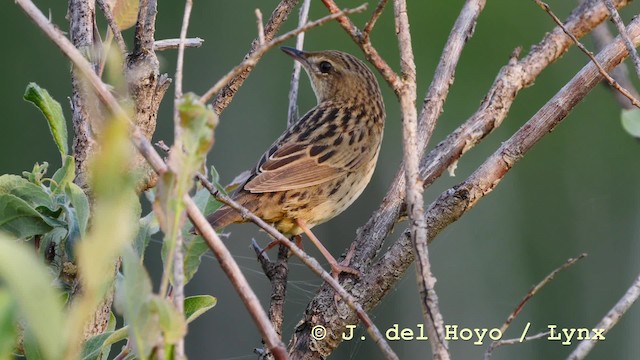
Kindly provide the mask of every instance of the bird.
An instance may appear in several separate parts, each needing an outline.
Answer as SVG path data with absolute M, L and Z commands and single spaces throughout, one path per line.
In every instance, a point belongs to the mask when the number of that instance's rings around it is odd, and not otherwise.
M 309 77 L 318 104 L 289 126 L 262 156 L 241 185 L 230 194 L 231 198 L 266 222 L 271 224 L 286 236 L 300 241 L 300 234 L 305 233 L 328 261 L 334 277 L 343 272 L 357 274 L 356 270 L 344 264 L 339 264 L 310 230 L 314 226 L 327 222 L 348 208 L 361 194 L 371 179 L 375 169 L 382 141 L 386 114 L 380 87 L 373 73 L 360 59 L 345 52 L 333 50 L 317 51 L 305 51 L 289 47 L 281 47 L 282 51 L 300 63 Z M 248 221 L 237 211 L 225 205 L 206 217 L 208 221 L 216 231 L 233 223 L 242 223 Z

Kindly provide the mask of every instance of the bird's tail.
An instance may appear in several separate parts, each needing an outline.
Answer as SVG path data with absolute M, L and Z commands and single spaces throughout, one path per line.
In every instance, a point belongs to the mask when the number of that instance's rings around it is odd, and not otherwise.
M 243 221 L 242 217 L 239 212 L 225 205 L 224 205 L 210 215 L 206 216 L 206 219 L 216 231 L 218 231 L 223 228 L 233 223 L 241 222 Z M 195 227 L 190 229 L 190 233 L 195 234 L 197 233 Z

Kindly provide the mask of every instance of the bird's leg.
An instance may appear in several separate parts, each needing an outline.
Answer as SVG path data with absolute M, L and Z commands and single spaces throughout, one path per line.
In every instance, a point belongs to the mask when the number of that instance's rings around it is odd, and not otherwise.
M 313 244 L 319 249 L 322 254 L 330 264 L 332 270 L 331 272 L 333 277 L 337 279 L 338 275 L 341 273 L 349 273 L 360 277 L 360 272 L 357 270 L 339 263 L 336 260 L 311 231 L 303 220 L 297 219 L 295 221 L 298 226 L 305 232 Z

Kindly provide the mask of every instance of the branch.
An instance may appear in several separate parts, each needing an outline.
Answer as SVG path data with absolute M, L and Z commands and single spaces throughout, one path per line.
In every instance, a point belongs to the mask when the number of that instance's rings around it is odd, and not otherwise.
M 185 196 L 184 200 L 188 215 L 217 258 L 222 268 L 231 281 L 243 302 L 256 323 L 260 332 L 277 359 L 286 359 L 287 357 L 284 346 L 278 337 L 258 299 L 232 256 L 214 230 L 189 196 Z M 112 94 L 108 91 L 107 86 L 97 77 L 91 65 L 73 45 L 64 36 L 60 31 L 55 28 L 30 0 L 16 0 L 16 2 L 75 65 L 95 91 L 101 102 L 106 105 L 115 117 L 123 119 L 131 120 Z M 166 165 L 139 128 L 132 126 L 132 141 L 136 147 L 158 174 L 163 174 L 167 169 Z
M 298 96 L 299 81 L 301 70 L 301 64 L 297 61 L 293 61 L 293 69 L 290 87 L 288 113 L 288 125 L 292 125 L 298 118 L 297 96 Z M 310 5 L 310 0 L 304 0 L 300 10 L 298 22 L 298 27 L 303 26 L 308 20 L 308 16 Z M 296 48 L 302 50 L 304 42 L 304 32 L 298 34 L 296 41 Z
M 611 16 L 611 18 L 617 28 L 620 35 L 624 41 L 626 46 L 630 53 L 636 72 L 636 73 L 640 78 L 640 58 L 636 49 L 633 45 L 628 35 L 625 31 L 625 27 L 623 22 L 615 6 L 611 0 L 603 0 Z
M 603 335 L 607 333 L 617 324 L 620 319 L 640 297 L 640 274 L 632 284 L 620 300 L 616 304 L 595 327 L 597 329 L 603 329 L 601 334 Z M 591 340 L 583 340 L 567 358 L 567 360 L 580 360 L 584 359 L 598 342 L 599 341 L 592 337 Z M 598 340 L 604 340 L 604 336 L 603 338 Z
M 395 72 L 381 56 L 373 46 L 368 36 L 363 34 L 353 23 L 350 19 L 342 15 L 337 18 L 338 22 L 352 38 L 357 45 L 361 48 L 367 59 L 381 74 L 385 80 L 397 95 L 402 86 L 402 82 L 400 78 Z M 340 10 L 333 0 L 321 0 L 332 14 L 339 14 Z M 374 11 L 374 16 L 378 10 Z
M 260 58 L 270 49 L 297 35 L 310 29 L 324 24 L 346 14 L 351 14 L 361 12 L 366 9 L 366 3 L 358 7 L 341 11 L 337 14 L 332 14 L 311 22 L 307 23 L 303 26 L 272 39 L 261 46 L 258 45 L 256 49 L 238 65 L 225 75 L 200 98 L 200 103 L 206 103 L 213 95 L 218 94 L 216 99 L 223 94 L 233 81 L 243 74 L 247 74 L 257 63 Z M 228 98 L 229 103 L 232 98 Z M 214 104 L 217 102 L 214 99 Z M 215 111 L 219 114 L 218 110 Z
M 158 40 L 154 42 L 153 50 L 157 52 L 172 49 L 177 49 L 181 43 L 180 39 L 166 39 L 162 40 Z M 200 38 L 196 37 L 197 38 L 189 38 L 185 39 L 184 44 L 185 48 L 198 48 L 203 45 L 204 40 Z
M 636 99 L 625 89 L 620 86 L 599 64 L 592 53 L 581 43 L 577 39 L 574 35 L 563 26 L 561 21 L 557 17 L 550 9 L 549 5 L 539 0 L 534 0 L 543 10 L 549 14 L 552 18 L 563 30 L 572 40 L 580 50 L 588 56 L 611 86 L 617 90 L 631 101 L 632 104 L 640 109 L 640 102 Z
M 577 257 L 569 259 L 562 265 L 554 270 L 541 281 L 529 290 L 528 292 L 508 317 L 504 324 L 500 327 L 500 333 L 504 334 L 512 322 L 522 310 L 527 302 L 534 296 L 546 285 L 551 282 L 558 273 L 572 266 L 580 260 L 586 257 L 588 255 L 584 253 Z M 493 341 L 486 351 L 484 357 L 485 360 L 490 359 L 493 351 L 497 348 L 504 345 L 509 345 L 524 342 L 519 339 L 513 339 L 511 340 L 501 340 Z M 536 339 L 548 333 L 543 333 L 524 339 L 525 340 L 531 340 Z
M 226 81 L 223 88 L 209 95 L 206 99 L 215 94 L 216 96 L 212 103 L 216 113 L 220 115 L 229 104 L 252 70 L 254 65 L 250 65 L 239 71 Z M 282 24 L 287 18 L 293 9 L 300 0 L 281 0 L 273 12 L 265 27 L 264 31 L 265 41 L 270 41 L 279 30 Z M 253 56 L 260 47 L 258 39 L 254 39 L 250 49 L 244 58 L 245 60 Z M 262 56 L 258 55 L 255 62 Z
M 629 76 L 629 71 L 624 61 L 610 72 L 611 76 L 624 88 L 628 90 L 632 94 L 635 99 L 640 97 Z M 596 49 L 599 51 L 611 42 L 612 42 L 614 38 L 612 34 L 609 30 L 606 23 L 605 22 L 592 31 L 592 35 Z M 628 110 L 635 108 L 628 98 L 623 95 L 607 83 L 604 83 L 611 91 L 619 105 L 624 109 Z
M 428 254 L 426 222 L 424 218 L 423 197 L 423 189 L 418 172 L 420 155 L 417 134 L 418 130 L 416 104 L 416 72 L 406 4 L 406 0 L 394 0 L 394 10 L 397 36 L 399 45 L 403 86 L 398 93 L 402 115 L 403 141 L 403 157 L 405 165 L 406 200 L 409 211 L 411 236 L 416 256 L 416 276 L 421 299 L 423 314 L 434 359 L 446 360 L 450 359 L 448 344 L 445 339 L 444 326 L 444 321 L 439 309 L 438 298 L 434 288 L 436 280 L 432 273 Z
M 127 51 L 126 45 L 121 32 L 113 15 L 112 9 L 105 0 L 97 0 L 97 3 L 104 15 L 110 30 L 113 35 L 120 50 L 122 54 L 125 54 Z

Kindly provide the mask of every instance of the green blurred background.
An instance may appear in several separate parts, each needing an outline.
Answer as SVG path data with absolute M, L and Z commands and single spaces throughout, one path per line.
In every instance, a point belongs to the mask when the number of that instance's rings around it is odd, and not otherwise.
M 620 109 L 607 89 L 599 85 L 570 115 L 568 119 L 521 160 L 490 195 L 438 237 L 430 250 L 444 322 L 470 328 L 498 328 L 531 286 L 567 259 L 585 252 L 590 256 L 556 278 L 528 303 L 504 338 L 518 337 L 527 322 L 531 322 L 530 334 L 546 330 L 548 323 L 564 327 L 593 327 L 626 290 L 640 271 L 640 144 L 624 132 L 619 121 Z M 48 161 L 58 167 L 58 156 L 41 114 L 21 97 L 28 82 L 36 81 L 62 103 L 68 118 L 69 64 L 60 53 L 11 1 L 0 5 L 5 47 L 0 62 L 3 80 L 0 89 L 5 117 L 0 143 L 0 173 L 20 173 L 31 168 L 34 162 Z M 433 137 L 433 146 L 475 111 L 494 78 L 515 47 L 523 46 L 523 55 L 554 26 L 550 18 L 531 1 L 489 0 L 473 37 L 464 50 L 449 97 Z M 251 166 L 285 127 L 291 60 L 276 50 L 267 53 L 222 116 L 209 162 L 216 165 L 224 183 Z M 184 89 L 201 94 L 242 59 L 256 33 L 254 9 L 260 7 L 266 20 L 278 1 L 195 1 L 189 35 L 206 39 L 203 48 L 186 50 Z M 210 294 L 217 297 L 219 305 L 192 325 L 187 340 L 187 355 L 192 359 L 255 359 L 252 349 L 260 346 L 259 334 L 215 260 L 208 255 L 195 279 L 187 286 L 187 294 Z M 463 181 L 477 166 L 530 117 L 588 61 L 573 47 L 562 59 L 545 70 L 532 87 L 521 92 L 502 126 L 460 160 L 455 177 L 443 176 L 424 194 L 427 203 L 451 186 Z M 401 160 L 401 134 L 398 104 L 391 90 L 380 79 L 388 111 L 386 132 L 377 172 L 364 194 L 346 213 L 314 230 L 333 253 L 340 254 L 381 200 Z M 419 97 L 424 96 L 449 31 L 464 1 L 408 1 L 418 75 Z M 413 268 L 371 315 L 382 330 L 395 325 L 414 328 L 422 319 Z M 593 351 L 591 359 L 640 359 L 640 308 L 637 304 Z M 252 237 L 265 244 L 268 238 L 251 225 L 230 227 L 229 247 L 266 306 L 270 287 L 248 245 Z M 304 308 L 322 282 L 296 259 L 292 259 L 284 327 L 286 343 Z M 575 345 L 565 347 L 556 341 L 539 340 L 496 350 L 493 359 L 563 359 Z M 308 32 L 305 49 L 337 49 L 363 56 L 336 22 Z M 396 70 L 398 61 L 391 5 L 387 8 L 372 35 L 375 46 Z M 178 37 L 184 4 L 180 1 L 160 1 L 157 25 L 157 39 Z M 382 358 L 372 341 L 353 341 L 342 344 L 331 358 L 338 359 Z M 390 344 L 402 359 L 428 358 L 428 341 L 398 341 Z M 171 103 L 173 87 L 166 97 L 159 116 L 156 140 L 172 141 Z M 477 347 L 470 341 L 450 342 L 453 359 L 480 359 L 489 343 Z M 37 1 L 38 6 L 63 30 L 67 30 L 65 1 Z M 303 112 L 316 104 L 306 76 L 301 83 L 300 107 Z M 556 0 L 548 2 L 561 19 L 567 16 L 577 2 Z M 174 74 L 176 51 L 160 53 L 162 72 Z M 148 264 L 157 277 L 160 244 L 156 241 L 149 247 Z M 313 2 L 311 15 L 314 19 L 328 13 L 319 2 Z M 368 12 L 352 17 L 360 27 L 364 24 L 376 3 L 371 1 Z M 623 18 L 628 21 L 640 8 L 637 3 L 623 9 Z M 296 27 L 297 11 L 284 25 L 284 31 Z M 361 1 L 337 1 L 341 7 L 358 6 Z M 407 224 L 399 224 L 389 241 L 393 241 Z M 310 246 L 305 247 L 314 256 L 320 255 Z M 124 34 L 130 45 L 131 29 Z M 366 332 L 358 326 L 356 337 Z

